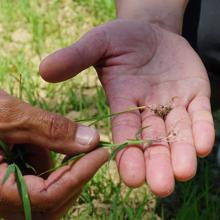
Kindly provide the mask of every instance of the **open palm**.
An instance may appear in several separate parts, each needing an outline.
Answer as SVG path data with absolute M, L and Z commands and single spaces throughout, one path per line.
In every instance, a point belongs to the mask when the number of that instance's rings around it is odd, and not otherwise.
M 114 142 L 120 143 L 134 137 L 140 128 L 150 126 L 142 131 L 141 138 L 146 139 L 156 139 L 167 136 L 170 131 L 174 130 L 178 135 L 169 143 L 165 141 L 156 142 L 145 149 L 138 146 L 130 146 L 119 153 L 116 158 L 121 176 L 127 185 L 134 187 L 141 185 L 146 179 L 152 191 L 161 196 L 165 196 L 171 193 L 174 187 L 174 179 L 187 180 L 194 176 L 196 169 L 196 155 L 205 156 L 210 152 L 214 139 L 214 131 L 210 105 L 210 89 L 206 71 L 198 56 L 184 39 L 180 36 L 162 28 L 144 21 L 119 20 L 97 27 L 85 35 L 80 41 L 49 56 L 41 63 L 40 72 L 47 81 L 56 82 L 69 79 L 87 67 L 94 65 L 107 95 L 108 101 L 112 112 L 117 112 L 125 110 L 131 107 L 144 106 L 153 107 L 170 104 L 172 108 L 166 118 L 162 118 L 146 107 L 144 111 L 135 111 L 118 115 L 112 119 L 112 129 Z

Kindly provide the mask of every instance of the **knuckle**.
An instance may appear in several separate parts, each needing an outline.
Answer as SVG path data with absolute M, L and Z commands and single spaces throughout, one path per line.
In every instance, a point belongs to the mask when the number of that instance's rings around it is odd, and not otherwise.
M 0 129 L 2 132 L 16 127 L 16 128 L 20 126 L 21 127 L 24 125 L 27 119 L 27 117 L 25 113 L 29 105 L 21 101 L 16 98 L 10 96 L 6 94 L 1 94 L 1 91 L 0 93 Z
M 2 122 L 11 121 L 16 114 L 15 114 L 17 107 L 17 102 L 15 106 L 15 100 L 7 97 L 8 96 L 1 96 L 0 101 L 0 108 L 1 116 L 0 121 Z
M 49 127 L 48 125 L 48 127 L 49 137 L 55 139 L 66 139 L 68 138 L 70 133 L 71 133 L 71 122 L 67 119 L 63 118 L 60 116 L 56 114 L 53 113 L 48 116 Z

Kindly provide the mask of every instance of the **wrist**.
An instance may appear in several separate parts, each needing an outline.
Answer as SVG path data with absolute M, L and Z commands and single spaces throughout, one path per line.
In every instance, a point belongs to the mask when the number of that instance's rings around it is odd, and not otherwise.
M 166 0 L 166 4 L 163 0 L 139 0 L 135 1 L 131 0 L 118 0 L 116 1 L 117 9 L 117 17 L 120 19 L 127 19 L 144 20 L 162 27 L 176 33 L 181 34 L 182 29 L 183 17 L 186 6 L 188 2 L 188 0 Z

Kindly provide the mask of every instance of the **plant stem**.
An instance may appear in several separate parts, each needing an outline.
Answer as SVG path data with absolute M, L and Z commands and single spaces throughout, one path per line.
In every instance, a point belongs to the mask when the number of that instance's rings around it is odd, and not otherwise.
M 113 117 L 114 116 L 115 116 L 125 113 L 134 111 L 138 110 L 142 110 L 146 108 L 146 106 L 142 106 L 138 107 L 133 107 L 129 108 L 126 110 L 114 113 L 108 115 L 100 116 L 88 119 L 84 119 L 76 120 L 76 122 L 88 122 L 92 121 L 89 125 L 89 126 L 93 125 L 102 120 Z

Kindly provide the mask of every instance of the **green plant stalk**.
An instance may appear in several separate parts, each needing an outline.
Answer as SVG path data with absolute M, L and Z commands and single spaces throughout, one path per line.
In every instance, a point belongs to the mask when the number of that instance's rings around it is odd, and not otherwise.
M 95 117 L 96 118 L 84 119 L 76 120 L 76 122 L 88 122 L 92 121 L 89 125 L 89 126 L 93 125 L 102 120 L 110 118 L 114 116 L 115 116 L 125 113 L 138 110 L 142 110 L 146 108 L 146 106 L 142 106 L 138 107 L 133 107 L 129 108 L 126 110 L 119 112 L 114 113 L 107 115 Z
M 11 174 L 15 172 L 15 168 L 14 164 L 10 164 L 8 167 L 3 179 L 1 184 L 3 185 L 8 179 Z
M 8 167 L 5 175 L 1 184 L 3 185 L 8 179 L 10 175 L 14 173 L 16 178 L 16 181 L 19 193 L 23 206 L 24 213 L 25 217 L 25 220 L 32 220 L 31 206 L 30 201 L 26 184 L 23 176 L 21 172 L 19 167 L 14 163 L 13 163 L 8 166 Z
M 25 181 L 19 167 L 16 164 L 12 163 L 14 164 L 10 164 L 3 179 L 2 185 L 6 182 L 9 177 L 11 173 L 15 173 L 16 179 L 21 200 L 22 200 L 24 211 L 25 216 L 25 220 L 30 220 L 32 219 L 31 214 L 31 206 L 29 197 Z M 117 153 L 125 148 L 130 145 L 144 145 L 144 148 L 149 146 L 152 144 L 152 140 L 139 140 L 138 137 L 141 132 L 146 128 L 150 126 L 145 126 L 147 127 L 141 128 L 139 129 L 136 135 L 136 139 L 129 139 L 125 142 L 120 144 L 116 144 L 102 141 L 99 142 L 99 147 L 110 148 L 114 148 L 110 156 L 109 160 L 114 159 Z M 140 107 L 136 107 L 127 109 L 127 110 L 103 116 L 98 117 L 91 119 L 78 120 L 77 122 L 93 121 L 90 125 L 90 126 L 102 120 L 115 116 L 125 113 L 146 108 L 146 106 L 142 106 Z M 75 161 L 81 158 L 87 154 L 85 153 L 80 153 L 78 154 L 73 156 L 68 159 L 60 165 L 50 169 L 40 174 L 39 176 L 52 172 L 68 164 L 73 161 Z M 11 157 L 13 159 L 12 155 L 8 147 L 4 142 L 0 141 L 0 146 L 5 154 L 7 161 L 9 158 L 8 162 L 12 162 Z M 35 171 L 29 164 L 25 163 L 21 154 L 17 155 L 22 158 L 21 159 L 27 168 L 31 168 Z
M 117 153 L 121 150 L 125 148 L 130 145 L 140 145 L 149 146 L 153 143 L 152 142 L 151 140 L 142 140 L 130 139 L 125 142 L 121 144 L 114 144 L 109 142 L 101 141 L 100 141 L 98 145 L 99 147 L 108 148 L 114 148 L 110 156 L 109 160 L 110 160 L 114 159 Z M 45 174 L 50 173 L 64 166 L 69 164 L 70 162 L 75 161 L 81 158 L 87 154 L 85 153 L 80 153 L 78 154 L 73 156 L 68 159 L 63 163 L 42 173 L 38 175 L 41 176 Z
M 75 155 L 72 157 L 71 157 L 68 159 L 63 163 L 59 165 L 44 172 L 38 175 L 41 176 L 45 174 L 50 173 L 68 164 L 72 161 L 77 160 L 81 158 L 87 154 L 85 153 L 80 153 L 76 155 Z
M 4 156 L 5 160 L 9 160 L 9 162 L 12 158 L 12 155 L 8 147 L 4 142 L 0 140 L 0 147 L 3 152 L 5 157 Z
M 21 172 L 19 167 L 15 164 L 14 163 L 15 169 L 16 180 L 20 196 L 20 197 L 22 201 L 25 217 L 25 220 L 32 220 L 31 204 L 30 201 L 26 184 L 23 176 Z

